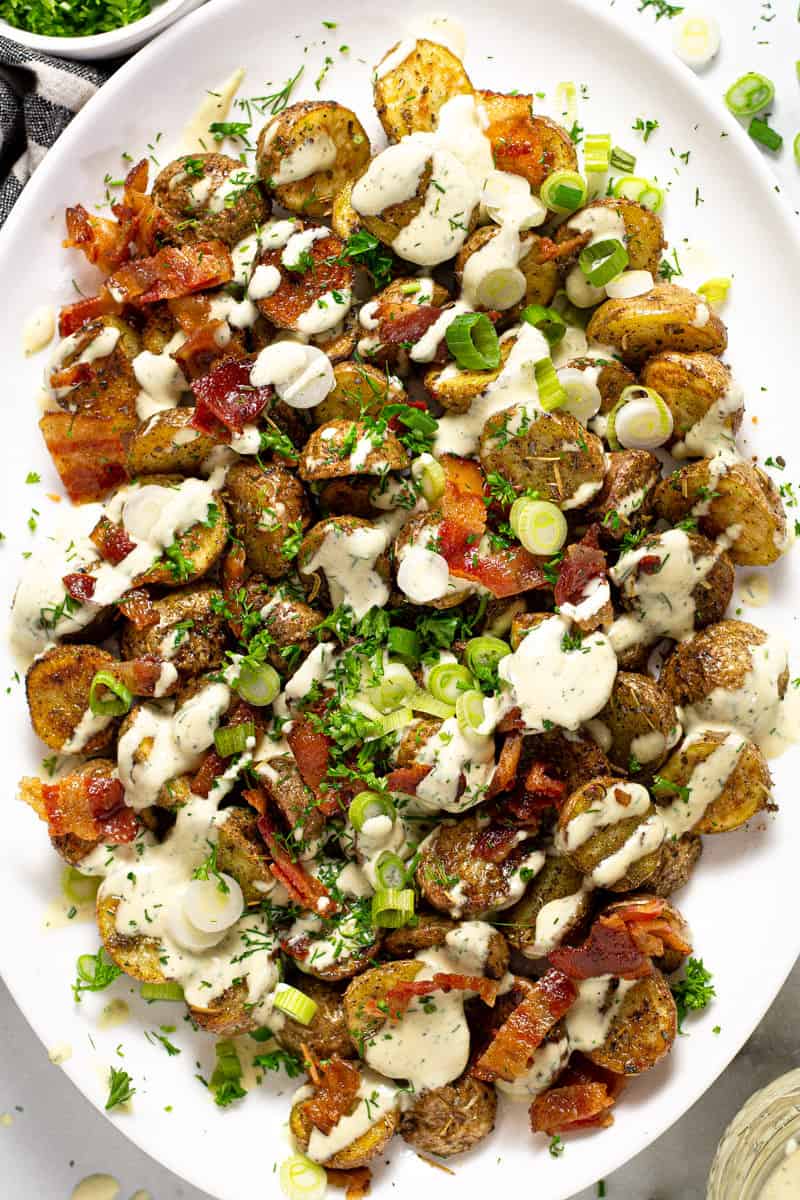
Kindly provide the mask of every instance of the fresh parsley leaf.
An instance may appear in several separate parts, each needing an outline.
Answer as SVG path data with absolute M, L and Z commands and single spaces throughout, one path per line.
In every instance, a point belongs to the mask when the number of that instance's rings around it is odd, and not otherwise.
M 129 1101 L 137 1090 L 131 1086 L 132 1082 L 131 1076 L 123 1069 L 118 1070 L 113 1067 L 109 1067 L 109 1094 L 105 1106 L 106 1112 Z
M 712 973 L 706 969 L 702 960 L 691 957 L 685 962 L 683 979 L 671 985 L 671 990 L 676 1003 L 678 1018 L 678 1032 L 683 1033 L 682 1024 L 689 1012 L 704 1010 L 716 995 L 712 980 Z

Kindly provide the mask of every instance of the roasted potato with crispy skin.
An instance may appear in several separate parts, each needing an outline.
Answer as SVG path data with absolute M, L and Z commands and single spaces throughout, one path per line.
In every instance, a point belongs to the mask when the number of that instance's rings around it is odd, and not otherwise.
M 261 576 L 254 575 L 246 582 L 244 604 L 247 612 L 259 611 L 263 628 L 267 629 L 272 639 L 267 651 L 268 661 L 283 675 L 290 674 L 297 670 L 300 663 L 326 635 L 316 638 L 314 631 L 324 618 L 323 613 L 309 606 L 289 593 L 283 594 L 284 589 Z
M 204 1030 L 218 1037 L 228 1038 L 247 1033 L 257 1028 L 258 1024 L 252 1014 L 252 1008 L 248 1003 L 248 990 L 245 982 L 235 982 L 205 1008 L 187 1004 L 192 1020 Z
M 313 419 L 320 427 L 336 420 L 358 420 L 364 415 L 375 417 L 386 403 L 405 403 L 405 392 L 400 381 L 386 371 L 382 371 L 369 364 L 355 361 L 343 361 L 334 366 L 335 387 L 313 411 Z
M 614 775 L 615 771 L 605 754 L 588 732 L 581 731 L 567 735 L 561 730 L 555 729 L 537 736 L 533 743 L 534 757 L 547 765 L 549 774 L 563 781 L 568 795 L 589 781 L 600 776 Z
M 680 442 L 685 457 L 703 456 L 708 451 L 704 446 L 695 444 L 688 435 L 716 405 L 722 419 L 721 423 L 732 444 L 742 421 L 744 406 L 743 395 L 734 382 L 729 368 L 713 355 L 705 352 L 683 353 L 676 351 L 665 351 L 650 358 L 641 371 L 641 384 L 659 393 L 673 416 L 673 442 Z
M 394 566 L 399 567 L 403 557 L 406 547 L 412 544 L 432 549 L 436 547 L 443 516 L 439 510 L 421 513 L 407 521 L 396 538 L 393 547 Z M 451 575 L 448 580 L 448 589 L 444 595 L 438 599 L 426 602 L 425 608 L 446 609 L 462 604 L 467 596 L 476 589 L 468 582 Z M 415 603 L 403 594 L 401 599 L 407 603 Z M 428 531 L 427 539 L 424 535 Z
M 605 751 L 614 765 L 636 777 L 650 775 L 664 761 L 679 735 L 679 722 L 671 696 L 666 689 L 649 676 L 631 672 L 619 671 L 616 677 L 609 701 L 594 719 L 608 732 L 604 736 L 610 739 Z
M 420 175 L 414 194 L 408 198 L 388 206 L 378 214 L 362 212 L 366 205 L 356 180 L 351 191 L 350 200 L 351 206 L 365 228 L 387 246 L 391 247 L 401 233 L 422 210 L 427 192 L 432 176 L 432 157 L 426 163 Z M 369 164 L 363 174 L 369 169 Z
M 532 94 L 505 94 L 481 90 L 478 95 L 489 120 L 485 132 L 491 144 L 496 169 L 523 176 L 536 194 L 547 177 L 557 170 L 578 168 L 576 150 L 567 130 L 548 117 L 532 114 Z
M 385 1002 L 389 991 L 399 983 L 415 979 L 424 965 L 421 960 L 403 960 L 387 963 L 374 967 L 355 977 L 348 985 L 344 994 L 344 1006 L 348 1032 L 356 1049 L 363 1054 L 364 1043 L 377 1036 L 384 1023 L 383 1019 L 369 1014 L 365 1009 L 369 1001 Z
M 497 1096 L 494 1086 L 466 1074 L 451 1083 L 425 1092 L 414 1101 L 413 1105 L 402 1113 L 399 1131 L 404 1140 L 420 1152 L 447 1157 L 470 1150 L 491 1133 L 494 1127 L 497 1104 Z
M 257 464 L 240 460 L 233 465 L 227 474 L 225 492 L 236 537 L 243 543 L 250 568 L 272 579 L 283 578 L 291 569 L 291 562 L 282 552 L 285 540 L 298 527 L 304 530 L 310 522 L 310 505 L 303 486 L 290 471 L 276 463 L 263 468 Z
M 583 929 L 589 916 L 591 906 L 589 892 L 582 889 L 583 876 L 566 858 L 559 855 L 548 855 L 545 864 L 529 886 L 521 901 L 506 913 L 506 936 L 511 945 L 526 957 L 531 959 L 542 958 L 566 938 L 571 939 Z M 574 897 L 574 904 L 566 905 L 556 903 Z M 548 905 L 554 906 L 545 912 L 540 923 L 539 917 Z
M 380 948 L 382 930 L 370 925 L 365 926 L 357 901 L 342 901 L 339 912 L 327 919 L 317 918 L 311 927 L 300 919 L 299 927 L 293 925 L 281 943 L 283 949 L 293 958 L 296 969 L 304 974 L 334 983 L 360 975 L 375 958 Z
M 674 350 L 692 353 L 701 351 L 721 356 L 727 346 L 727 332 L 723 323 L 696 294 L 673 284 L 659 283 L 649 293 L 628 299 L 608 300 L 597 308 L 590 319 L 586 332 L 589 340 L 614 347 L 628 365 L 636 365 L 660 351 Z
M 655 280 L 658 276 L 658 272 L 662 251 L 665 245 L 661 219 L 651 210 L 634 201 L 624 198 L 609 198 L 593 201 L 560 226 L 555 236 L 556 242 L 568 241 L 580 231 L 582 214 L 611 209 L 621 217 L 625 225 L 626 245 L 629 260 L 628 269 L 649 271 Z
M 590 355 L 571 358 L 562 365 L 583 371 L 597 371 L 595 382 L 601 396 L 600 414 L 607 414 L 616 404 L 625 388 L 636 384 L 636 375 L 617 359 L 604 357 L 598 352 L 594 352 Z
M 164 167 L 154 181 L 152 192 L 166 223 L 165 237 L 176 245 L 217 239 L 232 247 L 256 227 L 263 224 L 270 212 L 270 207 L 257 182 L 239 160 L 217 152 L 185 155 Z
M 162 983 L 168 980 L 161 967 L 162 946 L 158 940 L 140 935 L 126 936 L 117 933 L 116 914 L 120 898 L 107 894 L 101 889 L 97 898 L 96 918 L 100 936 L 107 954 L 122 971 L 133 978 L 148 983 Z
M 639 784 L 625 782 L 610 776 L 592 780 L 571 794 L 559 811 L 558 828 L 560 848 L 573 866 L 585 875 L 590 876 L 606 860 L 616 853 L 648 818 L 653 816 L 656 811 L 652 803 L 640 813 L 619 820 L 612 824 L 599 827 L 580 845 L 570 847 L 568 827 L 572 821 L 602 803 L 607 793 L 612 792 L 630 804 L 633 793 L 644 790 Z M 602 885 L 615 892 L 626 892 L 642 886 L 657 869 L 660 861 L 660 846 L 633 861 L 621 877 Z
M 677 1034 L 677 1010 L 668 983 L 657 969 L 652 975 L 635 982 L 622 999 L 602 1046 L 585 1052 L 592 1061 L 616 1073 L 626 1075 L 642 1073 L 654 1066 L 669 1052 Z
M 351 516 L 326 518 L 314 525 L 306 534 L 301 544 L 297 558 L 297 565 L 301 580 L 309 589 L 309 598 L 314 601 L 323 582 L 330 593 L 332 588 L 338 595 L 342 588 L 342 584 L 329 578 L 323 567 L 312 569 L 311 564 L 317 553 L 322 547 L 327 536 L 344 537 L 351 535 L 358 529 L 374 529 L 369 521 Z M 383 551 L 374 559 L 373 571 L 388 585 L 391 575 L 388 552 Z
M 245 901 L 249 905 L 258 904 L 275 887 L 275 880 L 269 869 L 269 856 L 257 830 L 257 814 L 250 808 L 232 807 L 224 811 L 225 820 L 217 824 L 217 856 L 216 863 L 219 871 L 227 873 L 234 877 L 241 887 Z
M 314 793 L 302 780 L 294 757 L 290 752 L 270 759 L 260 767 L 259 775 L 263 786 L 273 804 L 285 819 L 293 835 L 298 841 L 314 839 L 321 831 L 326 820 L 319 807 Z
M 530 852 L 530 846 L 517 845 L 503 862 L 497 863 L 485 860 L 476 854 L 476 845 L 483 826 L 479 817 L 468 816 L 455 821 L 443 821 L 421 847 L 415 878 L 424 898 L 435 909 L 464 920 L 480 918 L 486 914 L 509 907 L 515 898 L 512 888 L 519 880 L 519 872 Z
M 363 221 L 361 217 L 352 206 L 351 196 L 353 184 L 353 180 L 350 180 L 336 193 L 332 200 L 331 223 L 334 232 L 345 242 L 355 233 L 364 228 Z
M 614 541 L 620 541 L 626 534 L 647 524 L 651 518 L 655 490 L 661 478 L 661 467 L 659 461 L 649 450 L 627 449 L 619 451 L 612 451 L 606 454 L 606 472 L 602 488 L 593 500 L 586 513 L 587 519 L 599 521 L 605 535 Z
M 399 1108 L 382 1115 L 364 1132 L 347 1145 L 325 1160 L 323 1165 L 328 1169 L 347 1171 L 363 1166 L 383 1151 L 397 1129 L 400 1117 Z M 297 1147 L 304 1152 L 308 1150 L 313 1128 L 303 1106 L 303 1100 L 299 1100 L 293 1105 L 289 1120 L 289 1128 Z M 359 1099 L 358 1105 L 366 1103 L 364 1099 Z
M 125 620 L 122 631 L 121 646 L 122 658 L 129 659 L 150 655 L 168 658 L 184 680 L 218 668 L 222 662 L 226 640 L 225 619 L 214 607 L 222 605 L 222 593 L 210 584 L 173 591 L 152 601 L 153 608 L 158 616 L 158 623 L 141 630 L 130 620 Z
M 585 506 L 601 489 L 605 473 L 605 463 L 602 443 L 598 437 L 584 429 L 574 417 L 564 412 L 529 413 L 521 406 L 514 406 L 488 418 L 480 442 L 480 461 L 485 473 L 499 472 L 519 493 L 531 488 L 564 510 Z
M 259 176 L 274 193 L 278 203 L 291 212 L 307 217 L 324 217 L 330 214 L 334 197 L 346 183 L 358 175 L 370 156 L 369 140 L 358 118 L 350 109 L 333 101 L 305 101 L 288 106 L 262 129 L 257 142 L 256 161 Z
M 282 257 L 286 247 L 264 248 L 257 258 L 256 266 L 272 266 L 281 274 L 281 283 L 272 295 L 257 299 L 257 306 L 265 318 L 279 328 L 311 334 L 321 332 L 316 317 L 338 317 L 337 313 L 328 311 L 327 293 L 336 293 L 342 297 L 342 301 L 335 301 L 335 309 L 341 308 L 340 320 L 344 319 L 348 310 L 345 299 L 351 292 L 354 280 L 353 268 L 342 256 L 344 245 L 334 233 L 313 240 L 305 249 L 309 258 L 302 263 L 289 264 L 303 269 L 291 270 L 283 264 Z M 321 228 L 311 222 L 305 222 L 295 217 L 296 233 Z M 336 322 L 327 321 L 328 328 Z
M 730 719 L 725 711 L 726 693 L 734 693 L 743 688 L 757 658 L 769 662 L 768 636 L 765 631 L 747 622 L 731 619 L 724 619 L 708 627 L 688 641 L 677 646 L 664 665 L 660 681 L 676 704 L 684 708 L 691 706 L 700 721 L 723 724 Z M 745 710 L 737 723 L 759 718 L 761 705 L 767 706 L 785 695 L 789 677 L 788 668 L 778 674 L 772 695 L 754 691 L 752 695 L 744 695 L 742 706 Z
M 437 913 L 420 912 L 416 923 L 390 932 L 384 940 L 383 951 L 392 957 L 406 958 L 420 950 L 447 945 L 450 955 L 458 957 L 457 943 L 447 943 L 447 935 L 458 929 L 461 924 Z M 494 928 L 488 938 L 487 955 L 481 971 L 491 978 L 501 979 L 508 969 L 509 951 L 504 934 Z M 464 973 L 469 974 L 473 971 L 464 967 Z
M 510 337 L 500 342 L 500 364 L 496 369 L 483 371 L 462 369 L 452 362 L 443 367 L 434 367 L 427 371 L 424 377 L 425 389 L 448 412 L 463 413 L 469 410 L 473 401 L 485 392 L 489 385 L 499 377 L 513 348 L 514 342 Z
M 283 1022 L 274 1032 L 275 1039 L 285 1049 L 302 1057 L 304 1045 L 318 1061 L 336 1056 L 344 1059 L 357 1057 L 348 1032 L 342 991 L 325 982 L 306 975 L 292 980 L 298 988 L 317 1005 L 317 1009 L 309 1024 L 302 1024 L 287 1014 L 283 1016 Z
M 137 333 L 125 320 L 113 315 L 102 315 L 84 324 L 78 331 L 62 341 L 57 365 L 48 366 L 47 382 L 60 408 L 70 412 L 109 420 L 111 431 L 118 434 L 128 433 L 137 426 L 136 403 L 140 388 L 133 369 L 133 360 L 140 351 L 140 341 Z M 97 357 L 83 365 L 78 365 L 80 359 L 91 345 Z
M 698 834 L 688 833 L 677 839 L 667 838 L 662 846 L 662 857 L 658 870 L 647 880 L 647 891 L 660 897 L 667 897 L 687 884 L 702 852 L 702 839 Z
M 442 724 L 441 719 L 425 717 L 416 719 L 409 725 L 405 727 L 394 758 L 398 767 L 406 767 L 411 766 L 418 762 L 420 753 L 427 742 L 439 732 Z M 445 919 L 436 917 L 437 922 Z M 446 927 L 452 928 L 452 921 Z
M 733 526 L 738 529 L 728 554 L 737 565 L 766 566 L 774 562 L 789 548 L 786 516 L 779 493 L 773 482 L 761 468 L 749 462 L 738 462 L 719 473 L 708 458 L 689 463 L 661 481 L 654 495 L 655 514 L 674 524 L 693 513 L 698 519 L 700 529 L 710 537 L 717 537 Z
M 56 645 L 52 646 L 33 661 L 26 675 L 26 694 L 31 722 L 35 733 L 51 749 L 70 754 L 70 744 L 82 720 L 88 711 L 91 685 L 96 673 L 113 665 L 115 660 L 109 653 L 93 645 Z M 88 755 L 96 754 L 112 743 L 116 723 L 110 722 L 73 751 Z
M 551 259 L 543 259 L 541 253 L 541 237 L 532 231 L 525 231 L 521 236 L 523 247 L 528 243 L 528 248 L 517 264 L 525 279 L 525 292 L 519 302 L 507 308 L 502 315 L 507 320 L 513 320 L 523 307 L 529 304 L 549 305 L 558 290 L 560 279 L 557 264 Z M 470 259 L 500 233 L 497 225 L 487 225 L 474 230 L 466 240 L 455 260 L 456 280 L 462 286 L 465 269 Z M 490 303 L 483 304 L 479 302 L 474 305 L 476 311 L 498 309 L 498 305 Z
M 217 444 L 214 439 L 190 426 L 195 410 L 190 407 L 176 407 L 156 414 L 138 426 L 127 445 L 127 469 L 131 477 L 153 474 L 174 473 L 188 475 L 198 475 L 204 462 Z
M 305 482 L 356 475 L 383 475 L 386 470 L 402 471 L 410 465 L 408 454 L 396 435 L 387 429 L 380 433 L 372 431 L 364 422 L 346 419 L 329 421 L 314 431 L 303 449 L 298 466 L 298 473 Z
M 691 833 L 708 834 L 729 832 L 743 825 L 758 812 L 769 807 L 771 799 L 771 777 L 764 755 L 755 743 L 748 741 L 740 742 L 737 737 L 733 753 L 735 762 L 721 787 L 692 828 Z M 705 730 L 686 739 L 660 769 L 658 781 L 653 793 L 656 800 L 666 803 L 674 802 L 680 788 L 691 787 L 693 774 L 708 758 L 726 742 L 726 733 L 715 730 Z M 669 785 L 675 785 L 674 792 Z
M 392 60 L 403 42 L 392 47 L 376 67 L 374 83 L 374 101 L 379 119 L 389 141 L 396 142 L 412 132 L 433 130 L 436 126 L 438 113 L 443 104 L 459 94 L 472 94 L 473 87 L 460 60 L 445 45 L 419 38 L 412 50 L 397 64 Z

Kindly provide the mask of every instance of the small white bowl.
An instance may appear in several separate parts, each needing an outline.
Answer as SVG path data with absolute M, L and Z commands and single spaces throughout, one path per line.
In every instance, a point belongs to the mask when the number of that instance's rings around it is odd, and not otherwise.
M 132 53 L 172 23 L 200 6 L 205 0 L 153 0 L 153 9 L 148 15 L 128 25 L 107 32 L 81 37 L 54 37 L 35 34 L 12 26 L 0 19 L 0 34 L 22 45 L 53 56 L 75 60 L 97 60 L 116 57 Z

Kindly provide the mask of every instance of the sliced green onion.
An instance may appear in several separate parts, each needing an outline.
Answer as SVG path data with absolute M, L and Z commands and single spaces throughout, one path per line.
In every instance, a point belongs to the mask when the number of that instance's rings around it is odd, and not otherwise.
M 795 137 L 793 143 L 793 150 L 795 159 L 798 164 L 800 164 L 800 132 Z
M 632 173 L 635 169 L 637 160 L 635 155 L 620 147 L 616 146 L 611 150 L 610 165 L 612 169 L 628 173 Z
M 255 737 L 255 723 L 251 720 L 238 724 L 216 729 L 214 736 L 214 742 L 216 751 L 221 757 L 226 758 L 245 751 L 248 739 Z
M 555 102 L 567 123 L 571 125 L 577 119 L 577 87 L 573 81 L 563 81 L 558 83 L 555 89 Z
M 419 638 L 416 632 L 402 627 L 390 627 L 388 632 L 387 647 L 391 654 L 417 662 L 420 654 L 420 645 Z
M 365 822 L 379 816 L 387 816 L 393 821 L 396 815 L 396 809 L 388 794 L 371 791 L 365 791 L 357 794 L 351 802 L 348 811 L 348 817 L 350 822 L 357 831 L 361 831 Z
M 584 168 L 587 173 L 604 173 L 609 169 L 611 149 L 611 134 L 586 134 L 584 141 Z
M 567 397 L 550 357 L 536 361 L 534 368 L 535 379 L 537 386 L 540 405 L 544 411 L 549 412 L 561 407 L 566 403 Z
M 403 860 L 397 855 L 389 851 L 384 851 L 378 858 L 375 869 L 376 878 L 381 888 L 388 889 L 402 889 L 407 881 L 407 869 Z
M 115 678 L 109 671 L 102 670 L 96 673 L 91 682 L 89 694 L 89 706 L 93 714 L 99 716 L 120 716 L 129 712 L 133 702 L 133 696 L 129 689 Z M 102 699 L 97 693 L 100 688 L 104 688 L 113 693 L 113 699 Z
M 316 1013 L 318 1006 L 316 1002 L 304 993 L 290 985 L 279 985 L 274 997 L 274 1007 L 283 1012 L 304 1025 L 308 1025 Z
M 540 330 L 550 346 L 554 346 L 562 340 L 566 332 L 566 324 L 561 314 L 554 309 L 536 304 L 531 304 L 521 311 L 520 318 Z
M 627 250 L 619 239 L 611 238 L 592 243 L 581 250 L 578 261 L 582 272 L 589 283 L 598 288 L 603 287 L 622 272 L 628 266 L 629 258 Z
M 665 193 L 663 189 L 651 181 L 648 186 L 640 195 L 638 199 L 639 204 L 653 212 L 658 212 L 663 206 L 665 198 Z
M 510 524 L 515 534 L 524 547 L 532 554 L 551 557 L 563 547 L 567 537 L 567 522 L 561 510 L 551 502 L 535 500 L 529 497 L 520 497 L 513 504 L 510 513 Z
M 563 409 L 582 423 L 585 427 L 589 420 L 599 412 L 602 402 L 601 394 L 596 382 L 596 372 L 566 365 L 558 369 L 557 374 L 567 396 Z
M 327 1192 L 328 1177 L 325 1169 L 304 1156 L 297 1154 L 285 1159 L 279 1169 L 279 1179 L 281 1188 L 288 1200 L 323 1200 Z
M 456 705 L 458 697 L 464 692 L 474 687 L 475 681 L 470 672 L 463 666 L 457 663 L 446 662 L 437 664 L 431 671 L 428 678 L 428 688 L 433 697 L 452 706 Z
M 496 368 L 500 361 L 499 339 L 492 323 L 484 313 L 461 313 L 451 322 L 446 331 L 446 342 L 449 350 L 460 368 L 468 370 L 490 370 Z
M 141 983 L 140 988 L 140 996 L 147 1001 L 170 1001 L 175 1002 L 184 1000 L 184 994 L 182 986 L 176 982 L 169 981 L 161 983 Z
M 82 954 L 77 960 L 76 967 L 77 975 L 83 982 L 90 983 L 94 982 L 97 970 L 98 960 L 98 956 L 90 954 Z
M 494 309 L 504 311 L 512 307 L 523 299 L 527 287 L 525 275 L 516 267 L 499 267 L 486 273 L 478 283 L 476 293 L 477 302 L 485 309 L 490 310 Z
M 767 107 L 773 100 L 775 91 L 773 82 L 765 76 L 756 72 L 749 72 L 736 81 L 725 94 L 725 102 L 730 111 L 740 117 L 752 116 Z
M 438 461 L 430 454 L 422 454 L 412 464 L 412 478 L 420 484 L 423 496 L 428 503 L 432 505 L 438 501 L 445 492 L 446 476 L 444 469 Z
M 459 728 L 466 737 L 481 737 L 486 736 L 479 731 L 485 719 L 484 698 L 480 691 L 473 690 L 464 693 L 459 697 L 456 707 L 456 714 Z
M 753 117 L 748 127 L 748 134 L 755 141 L 772 151 L 779 151 L 783 144 L 783 136 L 765 121 L 757 117 Z
M 372 901 L 372 920 L 375 925 L 385 928 L 399 928 L 407 924 L 414 915 L 415 907 L 415 892 L 411 889 L 380 888 L 375 894 Z
M 613 195 L 618 198 L 625 198 L 634 201 L 638 201 L 640 196 L 649 186 L 649 182 L 645 177 L 629 174 L 621 176 L 614 181 L 613 191 Z
M 482 670 L 492 670 L 500 660 L 511 653 L 511 648 L 505 641 L 493 636 L 484 635 L 469 640 L 466 645 L 464 655 L 467 666 L 476 674 Z
M 420 290 L 421 284 L 419 280 L 415 280 L 401 285 L 400 290 L 402 294 L 415 294 Z
M 62 891 L 66 898 L 76 904 L 86 904 L 94 902 L 101 881 L 98 876 L 86 876 L 71 866 L 67 866 L 62 873 L 61 882 Z
M 549 175 L 541 186 L 540 197 L 543 203 L 552 211 L 559 213 L 572 213 L 584 204 L 587 196 L 587 184 L 581 175 L 571 170 L 557 170 Z
M 716 277 L 706 281 L 697 290 L 699 295 L 703 296 L 707 303 L 713 307 L 720 305 L 726 300 L 732 281 L 730 277 Z
M 673 419 L 671 411 L 662 398 L 655 390 L 638 385 L 633 385 L 625 388 L 616 404 L 609 414 L 606 432 L 606 436 L 612 449 L 654 449 L 667 442 L 673 431 Z
M 381 723 L 381 736 L 384 736 L 404 728 L 412 722 L 414 718 L 413 709 L 408 706 L 403 706 L 383 716 Z
M 695 12 L 688 12 L 680 16 L 674 30 L 673 45 L 676 54 L 686 65 L 696 69 L 706 66 L 717 54 L 720 44 L 720 28 L 714 17 Z
M 391 712 L 400 707 L 416 690 L 416 682 L 408 667 L 396 662 L 385 665 L 383 676 L 379 685 L 368 689 L 367 695 L 378 710 L 384 713 Z
M 238 694 L 249 703 L 259 707 L 271 704 L 279 694 L 281 686 L 280 678 L 276 670 L 268 663 L 252 664 L 246 660 L 242 662 L 236 687 Z
M 453 716 L 455 712 L 455 706 L 436 698 L 426 691 L 419 690 L 409 699 L 412 710 L 443 719 Z

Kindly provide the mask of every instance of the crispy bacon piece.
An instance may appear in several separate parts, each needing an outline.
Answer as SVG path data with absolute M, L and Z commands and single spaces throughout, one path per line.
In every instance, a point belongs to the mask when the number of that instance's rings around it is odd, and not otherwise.
M 362 1167 L 349 1169 L 336 1169 L 326 1168 L 327 1181 L 330 1186 L 339 1189 L 345 1190 L 345 1200 L 364 1200 L 370 1191 L 372 1176 L 369 1167 Z
M 233 274 L 232 260 L 227 248 L 220 240 L 177 246 L 167 246 L 148 257 L 134 260 L 122 266 L 111 275 L 106 286 L 110 293 L 122 302 L 139 306 L 180 297 L 219 286 L 230 281 Z
M 90 539 L 98 549 L 102 557 L 112 565 L 116 566 L 134 550 L 136 545 L 128 535 L 124 527 L 116 525 L 103 515 L 100 519 L 90 535 Z
M 550 261 L 568 259 L 579 253 L 588 243 L 591 239 L 591 233 L 581 233 L 560 242 L 556 242 L 549 238 L 543 236 L 539 241 L 536 248 L 539 263 Z
M 138 658 L 117 663 L 109 669 L 115 678 L 137 696 L 154 696 L 161 677 L 161 672 L 165 661 L 154 655 L 145 655 Z M 177 677 L 175 682 L 159 692 L 160 696 L 171 694 L 177 689 Z
M 294 862 L 279 840 L 277 827 L 266 808 L 267 798 L 257 795 L 262 789 L 251 789 L 243 793 L 247 802 L 262 814 L 258 820 L 258 829 L 273 858 L 270 870 L 274 877 L 285 886 L 291 898 L 304 907 L 320 915 L 330 916 L 337 912 L 339 907 L 319 880 L 307 873 L 300 864 Z
M 216 778 L 226 770 L 226 761 L 214 750 L 210 750 L 206 754 L 200 767 L 192 778 L 191 789 L 193 794 L 207 798 Z
M 581 947 L 558 947 L 548 956 L 548 961 L 571 978 L 581 980 L 608 974 L 627 979 L 639 979 L 651 974 L 653 970 L 652 961 L 638 947 L 622 918 L 617 915 L 599 917 L 592 926 L 587 939 Z
M 254 387 L 250 384 L 251 360 L 228 360 L 216 367 L 208 374 L 194 381 L 191 386 L 196 399 L 195 413 L 190 424 L 204 432 L 214 434 L 221 428 L 224 435 L 228 430 L 239 434 L 246 424 L 255 420 L 272 398 L 274 391 L 271 386 Z
M 66 209 L 67 238 L 63 245 L 81 250 L 89 261 L 108 275 L 130 259 L 132 252 L 142 255 L 151 253 L 155 249 L 157 235 L 163 225 L 163 217 L 157 204 L 147 190 L 149 168 L 147 160 L 143 159 L 134 165 L 126 177 L 122 201 L 111 205 L 116 221 L 90 214 L 81 204 Z
M 438 307 L 431 305 L 403 304 L 388 304 L 384 302 L 379 305 L 376 314 L 379 323 L 376 331 L 382 347 L 416 343 L 439 318 L 443 311 Z
M 636 945 L 642 954 L 659 959 L 668 947 L 684 955 L 691 953 L 692 947 L 684 935 L 689 932 L 685 923 L 679 923 L 678 916 L 662 898 L 653 897 L 615 906 L 612 915 L 622 920 Z
M 126 457 L 122 441 L 111 420 L 90 415 L 61 412 L 47 412 L 39 423 L 47 448 L 70 499 L 76 504 L 102 499 L 109 490 L 127 480 Z
M 117 603 L 118 610 L 140 631 L 159 625 L 160 618 L 148 592 L 143 588 L 135 588 L 127 591 Z
M 444 454 L 439 461 L 445 472 L 445 490 L 441 500 L 441 507 L 444 517 L 463 529 L 465 535 L 471 533 L 481 536 L 486 526 L 486 508 L 484 500 L 485 486 L 485 479 L 479 464 L 472 460 L 449 454 Z
M 73 303 L 63 306 L 59 315 L 59 333 L 61 337 L 66 337 L 75 332 L 90 321 L 100 316 L 107 315 L 119 315 L 123 307 L 105 290 L 97 295 L 83 298 Z
M 125 240 L 125 230 L 118 222 L 89 213 L 82 204 L 66 208 L 65 218 L 67 237 L 63 244 L 67 248 L 75 248 L 81 250 L 89 262 L 99 267 L 104 274 L 109 274 L 129 258 L 129 250 Z
M 503 792 L 510 790 L 515 783 L 522 750 L 522 735 L 514 733 L 505 738 L 497 764 L 487 791 L 487 798 L 491 798 Z
M 400 792 L 407 795 L 415 795 L 418 784 L 432 771 L 432 765 L 416 763 L 406 767 L 397 768 L 390 773 L 386 781 L 388 790 L 394 792 Z
M 65 590 L 70 597 L 77 602 L 82 604 L 90 601 L 95 591 L 96 581 L 92 575 L 84 572 L 76 572 L 64 576 L 62 580 Z
M 49 379 L 50 386 L 54 389 L 66 388 L 71 389 L 91 381 L 95 378 L 95 369 L 92 364 L 85 362 L 77 362 L 51 373 Z
M 564 782 L 553 778 L 548 774 L 548 766 L 545 762 L 535 761 L 530 764 L 525 780 L 525 788 L 528 792 L 546 797 L 556 804 L 563 800 L 566 789 Z
M 538 825 L 542 814 L 548 809 L 560 806 L 566 795 L 566 785 L 562 781 L 549 777 L 546 763 L 536 761 L 530 764 L 524 783 L 524 791 L 505 800 L 503 806 L 505 813 L 521 825 Z
M 354 1064 L 338 1057 L 334 1057 L 326 1062 L 314 1065 L 314 1095 L 303 1103 L 303 1111 L 313 1125 L 326 1135 L 330 1134 L 339 1121 L 353 1110 L 359 1091 L 361 1080 L 360 1072 Z
M 596 547 L 580 542 L 569 546 L 560 566 L 554 593 L 555 604 L 560 606 L 566 603 L 577 604 L 583 598 L 586 587 L 596 577 L 605 577 L 607 569 L 605 553 Z
M 501 733 L 524 732 L 526 727 L 521 715 L 521 709 L 516 706 L 502 717 L 497 727 L 497 731 Z
M 25 778 L 20 783 L 20 796 L 47 822 L 50 835 L 54 837 L 71 834 L 87 841 L 103 840 L 115 844 L 128 843 L 135 838 L 139 822 L 134 810 L 126 806 L 123 786 L 119 780 L 109 776 L 111 764 L 98 762 L 91 763 L 53 783 L 45 783 L 37 778 Z
M 557 1084 L 535 1098 L 529 1110 L 532 1132 L 542 1132 L 548 1135 L 590 1128 L 606 1128 L 614 1122 L 610 1110 L 627 1083 L 625 1078 L 598 1066 L 580 1054 L 575 1054 L 566 1070 L 560 1077 Z
M 494 1005 L 498 991 L 498 983 L 480 976 L 470 976 L 453 973 L 436 973 L 431 980 L 404 980 L 388 990 L 384 1003 L 372 998 L 363 1005 L 367 1015 L 394 1020 L 399 1020 L 406 1011 L 414 998 L 431 994 L 438 991 L 448 993 L 453 990 L 466 991 L 474 991 L 490 1008 Z
M 655 554 L 650 554 L 644 556 L 638 560 L 637 567 L 639 573 L 650 575 L 658 573 L 662 566 L 662 561 L 659 555 Z
M 551 969 L 532 986 L 525 997 L 495 1033 L 492 1040 L 472 1067 L 471 1074 L 490 1083 L 498 1078 L 512 1081 L 525 1073 L 534 1052 L 557 1022 L 563 1017 L 577 997 L 577 990 L 572 980 L 559 970 Z
M 327 736 L 315 728 L 307 717 L 299 716 L 293 720 L 291 728 L 287 734 L 287 741 L 294 757 L 302 780 L 316 795 L 328 772 L 330 740 Z

